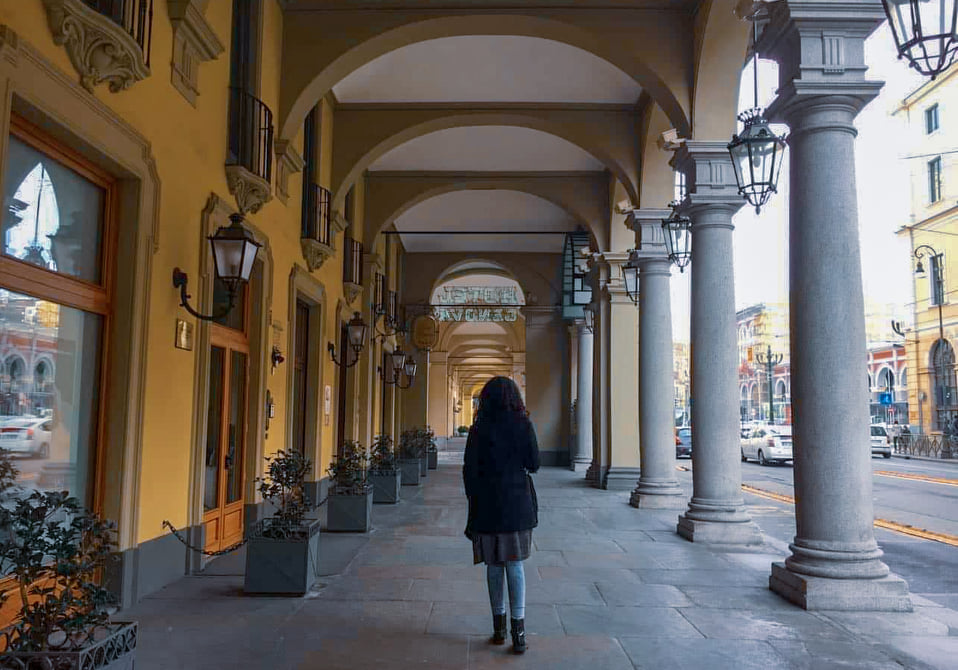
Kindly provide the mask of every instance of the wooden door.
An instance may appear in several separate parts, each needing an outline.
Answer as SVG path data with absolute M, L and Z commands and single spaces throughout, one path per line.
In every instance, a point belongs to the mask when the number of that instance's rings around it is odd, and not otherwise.
M 295 340 L 294 345 L 293 368 L 293 449 L 302 454 L 306 455 L 307 435 L 309 360 L 310 310 L 309 305 L 301 300 L 296 300 Z
M 249 364 L 249 352 L 245 334 L 214 324 L 211 329 L 210 379 L 207 433 L 204 467 L 204 506 L 205 550 L 216 551 L 241 541 L 244 531 L 244 468 L 247 439 L 247 419 Z

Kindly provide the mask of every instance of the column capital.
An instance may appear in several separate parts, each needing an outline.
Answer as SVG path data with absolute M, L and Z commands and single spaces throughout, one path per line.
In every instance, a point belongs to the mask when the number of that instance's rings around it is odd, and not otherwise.
M 616 303 L 627 302 L 631 304 L 631 300 L 627 296 L 622 269 L 629 260 L 630 256 L 630 251 L 620 251 L 616 252 L 601 252 L 593 255 L 589 266 L 597 270 L 597 275 L 599 294 L 608 296 L 611 302 Z
M 809 106 L 838 105 L 845 108 L 847 120 L 834 118 L 826 124 L 831 127 L 852 130 L 851 122 L 860 110 L 879 93 L 884 83 L 866 80 L 865 39 L 887 18 L 879 0 L 787 0 L 770 7 L 769 21 L 758 41 L 757 48 L 761 55 L 779 62 L 779 97 L 768 107 L 767 116 L 771 121 L 790 123 L 792 133 L 821 128 L 795 128 L 797 120 Z
M 667 253 L 665 237 L 662 227 L 662 221 L 670 216 L 672 210 L 660 208 L 643 208 L 632 210 L 626 220 L 626 225 L 635 232 L 636 251 L 632 255 L 640 259 L 646 257 L 665 257 Z
M 675 151 L 670 163 L 674 169 L 683 173 L 686 177 L 687 195 L 680 208 L 686 213 L 690 214 L 700 207 L 715 207 L 732 208 L 736 211 L 744 205 L 745 201 L 739 193 L 727 140 L 715 141 L 688 140 L 682 143 Z

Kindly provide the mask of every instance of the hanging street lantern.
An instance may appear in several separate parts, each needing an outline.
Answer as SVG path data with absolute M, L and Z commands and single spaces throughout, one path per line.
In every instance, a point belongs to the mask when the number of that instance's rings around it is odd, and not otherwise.
M 638 276 L 639 272 L 639 268 L 634 248 L 630 253 L 630 257 L 627 263 L 622 267 L 623 277 L 627 295 L 634 304 L 637 303 L 639 295 L 639 281 Z
M 670 204 L 673 213 L 666 219 L 662 220 L 662 225 L 669 261 L 679 268 L 680 272 L 684 273 L 684 268 L 689 265 L 691 258 L 691 221 L 689 217 L 683 215 L 678 212 L 679 201 L 674 201 Z
M 209 321 L 220 319 L 230 312 L 235 305 L 235 299 L 241 289 L 250 279 L 258 251 L 261 246 L 255 239 L 250 231 L 243 226 L 243 214 L 235 213 L 230 215 L 230 225 L 221 227 L 209 239 L 212 250 L 215 275 L 226 287 L 228 294 L 228 304 L 224 312 L 220 314 L 205 315 L 196 311 L 188 302 L 191 297 L 188 293 L 188 275 L 177 267 L 173 271 L 173 286 L 181 291 L 181 306 L 196 318 Z
M 755 45 L 757 41 L 757 16 L 751 16 L 753 27 L 752 49 L 753 53 L 753 108 L 743 112 L 737 117 L 744 125 L 741 134 L 735 134 L 727 147 L 732 160 L 739 193 L 755 208 L 757 215 L 770 198 L 776 192 L 786 145 L 785 139 L 775 134 L 764 115 L 764 110 L 758 105 L 758 59 Z
M 906 59 L 909 65 L 923 75 L 935 78 L 954 62 L 958 53 L 958 0 L 882 0 L 896 45 L 899 57 Z
M 343 360 L 338 360 L 335 346 L 331 341 L 328 345 L 328 350 L 334 363 L 343 368 L 350 368 L 357 364 L 360 358 L 359 354 L 365 345 L 368 331 L 368 326 L 363 320 L 359 312 L 354 312 L 353 318 L 346 324 L 347 336 L 347 341 L 350 349 L 353 353 L 353 359 L 348 363 L 345 358 L 345 352 L 340 352 L 343 356 Z

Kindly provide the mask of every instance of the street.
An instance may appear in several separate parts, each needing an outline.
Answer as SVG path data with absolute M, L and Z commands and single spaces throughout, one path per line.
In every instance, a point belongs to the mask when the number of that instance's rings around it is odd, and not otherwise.
M 873 457 L 873 493 L 876 518 L 951 536 L 958 542 L 958 464 Z M 876 537 L 885 554 L 885 561 L 893 571 L 907 580 L 912 593 L 917 594 L 950 608 L 958 608 L 958 547 L 881 528 L 876 528 Z M 793 505 L 745 491 L 745 499 L 755 520 L 773 543 L 786 544 L 791 541 L 795 533 Z M 765 467 L 749 462 L 742 464 L 742 479 L 745 486 L 791 497 L 793 493 L 791 464 Z M 690 466 L 687 460 L 679 460 L 679 466 Z M 937 482 L 930 479 L 948 480 L 952 483 Z

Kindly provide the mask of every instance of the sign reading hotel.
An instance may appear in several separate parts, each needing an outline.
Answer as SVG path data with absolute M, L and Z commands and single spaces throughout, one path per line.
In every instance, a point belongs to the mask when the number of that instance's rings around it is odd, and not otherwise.
M 518 306 L 521 305 L 516 287 L 512 286 L 444 286 L 436 292 L 434 309 L 437 320 L 444 322 L 514 322 L 518 320 Z

